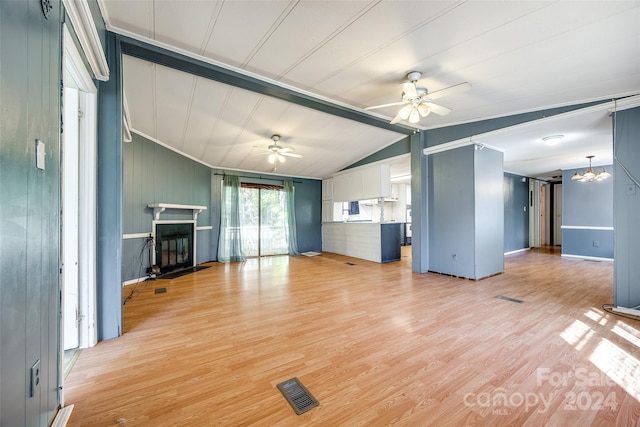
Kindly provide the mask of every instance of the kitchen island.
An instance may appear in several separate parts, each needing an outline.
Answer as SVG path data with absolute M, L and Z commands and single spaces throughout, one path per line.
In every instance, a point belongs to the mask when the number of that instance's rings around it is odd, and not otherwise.
M 381 263 L 400 260 L 401 240 L 401 232 L 403 223 L 397 222 L 386 222 L 382 223 L 367 221 L 358 221 L 348 222 L 326 222 L 322 224 L 322 251 L 330 252 Z

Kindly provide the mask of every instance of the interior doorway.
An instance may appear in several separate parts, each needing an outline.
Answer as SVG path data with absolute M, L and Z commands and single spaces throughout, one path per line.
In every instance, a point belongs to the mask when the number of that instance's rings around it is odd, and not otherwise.
M 562 225 L 562 184 L 558 183 L 553 183 L 532 179 L 530 181 L 530 219 L 529 223 L 530 241 L 530 247 L 555 246 L 561 246 L 562 242 L 561 223 Z
M 96 312 L 95 290 L 96 274 L 96 150 L 97 90 L 80 54 L 66 26 L 63 30 L 64 53 L 62 110 L 60 202 L 61 208 L 61 289 L 60 370 L 61 374 L 68 372 L 77 350 L 95 345 L 97 340 L 95 324 Z

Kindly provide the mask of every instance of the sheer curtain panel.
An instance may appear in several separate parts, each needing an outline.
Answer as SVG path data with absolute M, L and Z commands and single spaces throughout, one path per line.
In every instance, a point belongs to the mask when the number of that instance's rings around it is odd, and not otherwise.
M 243 261 L 247 261 L 242 249 L 240 214 L 240 181 L 238 176 L 225 176 L 223 180 L 223 184 L 221 214 L 221 223 L 218 250 L 218 261 L 222 262 Z

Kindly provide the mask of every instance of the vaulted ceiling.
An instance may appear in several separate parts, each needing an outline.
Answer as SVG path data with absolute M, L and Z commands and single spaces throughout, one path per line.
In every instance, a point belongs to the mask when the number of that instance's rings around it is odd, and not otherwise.
M 473 85 L 470 90 L 436 100 L 453 111 L 444 117 L 433 113 L 411 126 L 423 130 L 555 107 L 640 94 L 640 1 L 583 1 L 560 2 L 538 1 L 306 1 L 98 0 L 108 30 L 229 69 L 239 73 L 378 118 L 393 119 L 400 106 L 364 111 L 367 106 L 399 102 L 408 71 L 423 72 L 419 84 L 432 92 L 466 81 Z M 269 146 L 271 134 L 281 134 L 281 143 L 302 156 L 278 165 L 276 173 L 321 179 L 405 137 L 405 133 L 370 125 L 125 55 L 123 63 L 125 95 L 133 131 L 213 167 L 261 172 L 273 170 L 259 147 Z M 561 120 L 529 126 L 524 133 L 487 136 L 482 141 L 505 150 L 505 170 L 532 176 L 544 175 L 556 169 L 584 167 L 586 154 L 597 154 L 593 164 L 612 164 L 610 124 L 606 107 L 569 121 L 565 129 Z M 571 134 L 572 145 L 548 147 L 539 141 L 550 133 Z M 406 160 L 398 162 L 397 173 L 406 173 Z

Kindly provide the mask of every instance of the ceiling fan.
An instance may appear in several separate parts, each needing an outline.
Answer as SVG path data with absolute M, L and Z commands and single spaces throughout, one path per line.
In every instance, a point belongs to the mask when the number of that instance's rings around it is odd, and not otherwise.
M 277 166 L 278 162 L 282 163 L 286 161 L 286 157 L 302 158 L 302 155 L 298 154 L 292 152 L 293 148 L 289 147 L 285 147 L 278 144 L 278 141 L 281 139 L 280 135 L 275 134 L 270 137 L 273 143 L 266 147 L 254 146 L 262 152 L 258 154 L 263 154 L 268 155 L 268 162 L 274 165 L 273 171 L 275 171 Z
M 417 123 L 421 117 L 425 117 L 432 112 L 442 116 L 449 114 L 451 111 L 450 109 L 434 103 L 432 101 L 443 97 L 466 91 L 471 88 L 471 84 L 467 82 L 462 83 L 452 86 L 430 93 L 425 87 L 421 87 L 416 84 L 423 73 L 416 71 L 408 73 L 407 77 L 409 81 L 402 84 L 403 88 L 402 101 L 368 107 L 364 110 L 369 110 L 399 105 L 403 105 L 395 117 L 391 120 L 391 124 L 397 123 L 401 120 L 407 120 L 411 123 Z

